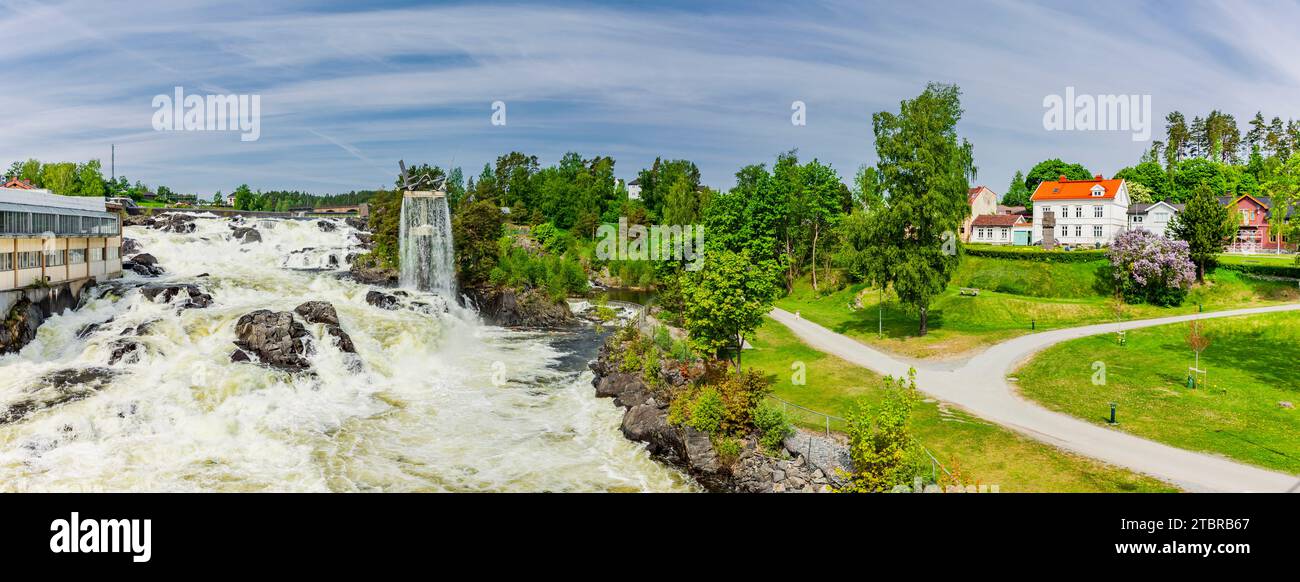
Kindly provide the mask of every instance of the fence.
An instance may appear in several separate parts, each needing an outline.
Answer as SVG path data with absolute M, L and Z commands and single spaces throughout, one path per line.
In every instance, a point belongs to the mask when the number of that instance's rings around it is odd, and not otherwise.
M 772 400 L 781 403 L 783 409 L 795 424 L 800 424 L 804 426 L 816 426 L 824 431 L 827 437 L 831 439 L 832 427 L 841 432 L 848 428 L 848 420 L 801 406 L 775 396 L 768 396 Z M 923 451 L 931 463 L 932 478 L 937 484 L 939 471 L 951 478 L 955 478 L 953 474 L 936 458 L 932 452 L 920 442 L 914 439 L 915 444 Z M 814 419 L 810 423 L 809 419 Z

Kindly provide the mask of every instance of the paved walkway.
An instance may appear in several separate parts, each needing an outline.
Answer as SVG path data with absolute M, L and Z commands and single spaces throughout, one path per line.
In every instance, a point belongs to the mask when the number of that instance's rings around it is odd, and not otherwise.
M 1159 478 L 1192 492 L 1282 492 L 1300 489 L 1300 477 L 1254 467 L 1214 455 L 1183 450 L 1048 410 L 1019 396 L 1005 379 L 1009 373 L 1033 354 L 1059 342 L 1124 329 L 1132 329 L 1218 317 L 1300 310 L 1300 304 L 1283 305 L 1086 326 L 1025 335 L 997 344 L 950 371 L 920 366 L 917 371 L 917 388 L 932 396 L 959 406 L 980 417 L 1058 447 Z M 906 376 L 910 363 L 777 308 L 769 314 L 813 347 L 884 375 Z

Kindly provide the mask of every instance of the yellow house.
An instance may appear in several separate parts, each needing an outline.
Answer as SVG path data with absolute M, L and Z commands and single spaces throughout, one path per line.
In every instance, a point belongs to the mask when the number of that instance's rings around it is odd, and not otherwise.
M 979 186 L 968 189 L 968 203 L 971 208 L 971 212 L 960 227 L 960 237 L 963 242 L 972 242 L 972 235 L 973 221 L 980 216 L 998 214 L 998 195 L 993 191 L 985 186 Z
M 0 292 L 31 287 L 41 283 L 54 284 L 95 278 L 100 280 L 119 276 L 122 272 L 120 215 L 106 211 L 104 198 L 59 196 L 46 190 L 19 188 L 0 188 Z

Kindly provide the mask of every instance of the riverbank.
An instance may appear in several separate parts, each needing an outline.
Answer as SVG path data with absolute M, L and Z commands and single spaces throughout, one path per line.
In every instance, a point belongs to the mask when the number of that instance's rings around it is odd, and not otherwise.
M 597 397 L 613 398 L 614 404 L 624 409 L 620 430 L 626 439 L 642 443 L 654 458 L 689 475 L 709 492 L 831 492 L 842 483 L 842 474 L 849 469 L 848 448 L 826 437 L 805 432 L 797 432 L 784 439 L 776 452 L 765 451 L 752 436 L 741 441 L 739 452 L 728 453 L 717 449 L 710 435 L 688 426 L 677 426 L 669 421 L 671 399 L 665 387 L 682 387 L 703 375 L 702 366 L 677 367 L 665 366 L 658 372 L 656 382 L 648 382 L 643 374 L 623 372 L 611 356 L 625 349 L 621 344 L 620 334 L 610 334 L 590 365 L 594 374 L 593 383 Z

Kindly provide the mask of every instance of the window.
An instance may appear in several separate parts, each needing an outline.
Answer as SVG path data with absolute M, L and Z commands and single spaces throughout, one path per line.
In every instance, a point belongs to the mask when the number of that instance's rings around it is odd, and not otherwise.
M 1142 215 L 1134 215 L 1133 218 L 1133 222 L 1136 223 L 1142 223 L 1144 218 Z
M 1005 227 L 999 230 L 1001 230 L 1001 238 L 1002 240 L 1006 240 L 1008 236 L 1008 231 Z
M 86 249 L 68 249 L 68 264 L 73 265 L 86 263 Z
M 1061 232 L 1060 237 L 1064 237 L 1068 236 L 1068 228 L 1066 225 L 1062 225 L 1061 228 Z
M 13 253 L 2 253 L 0 256 L 0 271 L 13 271 Z
M 1094 207 L 1094 218 L 1104 218 L 1104 206 L 1099 205 Z
M 30 214 L 25 212 L 4 211 L 0 215 L 0 233 L 15 234 L 26 234 L 31 232 L 30 223 Z
M 104 249 L 97 247 L 89 249 L 90 253 L 90 261 L 95 262 L 99 262 L 104 260 Z
M 40 264 L 39 251 L 29 251 L 27 252 L 21 252 L 17 253 L 18 257 L 18 269 L 26 269 L 39 268 Z
M 1096 238 L 1101 238 L 1103 235 L 1103 227 L 1099 225 L 1095 225 L 1093 228 L 1093 236 Z
M 57 222 L 58 216 L 51 214 L 32 213 L 32 233 L 56 232 L 58 226 Z
M 45 266 L 50 267 L 63 266 L 65 263 L 65 252 L 61 250 L 54 251 L 48 251 L 44 252 L 45 260 Z
M 1075 225 L 1075 236 L 1078 237 L 1082 237 L 1082 225 Z
M 1082 218 L 1083 214 L 1083 207 L 1081 206 L 1076 206 L 1075 211 L 1075 218 Z
M 119 258 L 120 254 L 120 247 L 108 247 L 107 249 L 108 259 L 112 260 Z
M 80 216 L 62 216 L 58 216 L 58 234 L 77 234 L 80 230 Z

